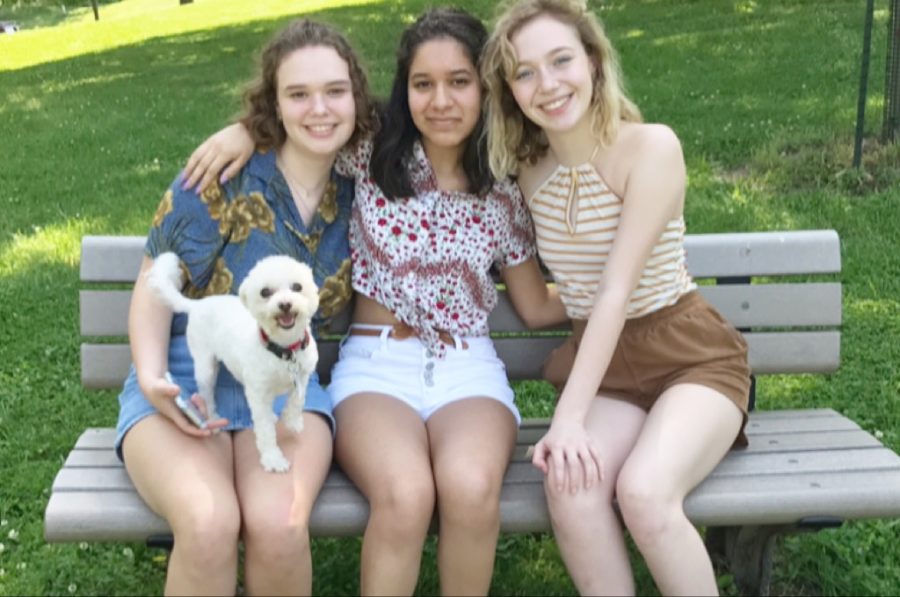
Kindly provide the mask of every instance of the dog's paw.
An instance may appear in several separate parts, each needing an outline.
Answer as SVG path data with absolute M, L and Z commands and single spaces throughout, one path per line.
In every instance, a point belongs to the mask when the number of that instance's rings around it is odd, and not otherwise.
M 295 416 L 290 416 L 286 417 L 284 422 L 286 427 L 291 431 L 298 433 L 302 432 L 304 428 L 304 422 L 302 413 Z
M 284 472 L 288 471 L 290 467 L 290 463 L 280 451 L 270 451 L 261 455 L 260 461 L 264 469 L 268 472 Z

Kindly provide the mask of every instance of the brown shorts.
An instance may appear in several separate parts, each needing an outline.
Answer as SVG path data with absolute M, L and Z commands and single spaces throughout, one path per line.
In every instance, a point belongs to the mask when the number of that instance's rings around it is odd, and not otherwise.
M 745 431 L 751 382 L 746 343 L 741 334 L 712 307 L 699 292 L 693 291 L 681 297 L 677 303 L 644 316 L 627 320 L 598 393 L 632 403 L 648 411 L 663 392 L 674 385 L 686 383 L 702 385 L 718 391 L 732 401 L 743 412 L 744 420 L 734 446 L 747 446 Z M 576 319 L 573 323 L 573 335 L 549 356 L 544 366 L 544 377 L 561 391 L 571 369 L 586 321 Z

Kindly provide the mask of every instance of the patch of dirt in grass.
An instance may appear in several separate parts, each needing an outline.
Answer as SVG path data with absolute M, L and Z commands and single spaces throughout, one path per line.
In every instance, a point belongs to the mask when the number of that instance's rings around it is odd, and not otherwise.
M 759 155 L 746 167 L 735 169 L 730 173 L 722 176 L 762 178 L 779 189 L 795 191 L 827 189 L 856 196 L 860 196 L 900 187 L 900 143 L 886 144 L 875 138 L 866 138 L 863 144 L 860 168 L 853 168 L 853 139 L 838 139 L 814 142 L 799 142 L 783 141 L 775 144 Z

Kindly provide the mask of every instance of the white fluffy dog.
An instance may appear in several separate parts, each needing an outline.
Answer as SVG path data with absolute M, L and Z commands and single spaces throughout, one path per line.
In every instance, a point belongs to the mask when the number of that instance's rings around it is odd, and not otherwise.
M 270 256 L 261 260 L 252 268 L 239 288 L 239 296 L 219 295 L 196 300 L 186 298 L 180 291 L 183 285 L 178 256 L 172 252 L 157 256 L 148 274 L 148 283 L 174 311 L 189 314 L 185 338 L 194 361 L 196 382 L 210 418 L 216 418 L 214 389 L 220 360 L 243 385 L 253 420 L 257 447 L 264 470 L 284 472 L 291 466 L 278 446 L 276 439 L 276 420 L 272 407 L 275 396 L 291 391 L 281 418 L 289 429 L 299 433 L 303 428 L 302 414 L 308 380 L 318 362 L 318 350 L 308 324 L 319 305 L 318 292 L 310 267 L 287 256 Z

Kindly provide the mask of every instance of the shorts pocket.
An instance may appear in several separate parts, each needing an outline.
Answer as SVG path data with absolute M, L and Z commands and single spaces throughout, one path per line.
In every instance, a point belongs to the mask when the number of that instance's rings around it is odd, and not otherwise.
M 707 309 L 711 317 L 716 320 L 725 331 L 745 350 L 747 350 L 748 346 L 743 335 L 731 322 L 727 321 L 721 313 L 711 305 L 707 305 Z
M 370 360 L 379 352 L 381 345 L 381 338 L 357 337 L 346 336 L 341 342 L 339 350 L 339 360 L 358 359 Z

